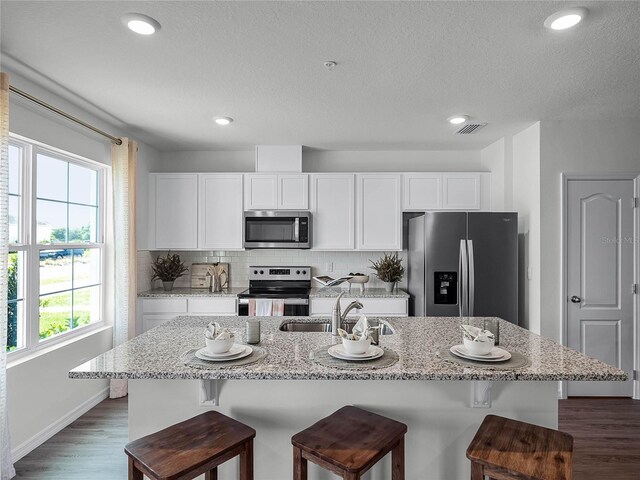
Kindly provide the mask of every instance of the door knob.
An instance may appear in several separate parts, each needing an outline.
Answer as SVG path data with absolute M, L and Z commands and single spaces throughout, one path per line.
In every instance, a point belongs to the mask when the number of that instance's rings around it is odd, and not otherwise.
M 571 297 L 571 302 L 574 303 L 579 303 L 581 302 L 581 298 L 577 296 L 575 296 L 575 295 Z

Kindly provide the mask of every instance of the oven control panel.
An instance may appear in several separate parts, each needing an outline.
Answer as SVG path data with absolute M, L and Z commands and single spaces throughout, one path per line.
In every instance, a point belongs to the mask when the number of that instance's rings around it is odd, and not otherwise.
M 311 270 L 310 266 L 288 266 L 284 267 L 280 266 L 249 266 L 249 280 L 311 280 Z

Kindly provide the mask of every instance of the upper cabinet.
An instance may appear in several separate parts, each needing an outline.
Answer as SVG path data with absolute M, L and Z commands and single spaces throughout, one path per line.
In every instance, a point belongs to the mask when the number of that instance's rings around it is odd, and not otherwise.
M 355 246 L 355 174 L 311 174 L 311 207 L 313 227 L 312 249 L 317 250 L 353 250 Z
M 245 185 L 245 209 L 250 210 L 274 210 L 278 209 L 289 210 L 309 210 L 308 174 L 297 174 L 245 174 L 244 187 Z
M 362 250 L 372 250 L 376 251 L 389 250 L 402 250 L 402 219 L 401 174 L 357 174 L 357 249 Z
M 442 210 L 490 210 L 490 173 L 404 173 L 403 178 L 404 189 L 403 198 L 403 211 Z
M 234 250 L 243 248 L 243 174 L 200 174 L 199 179 L 199 221 L 198 248 L 216 250 Z
M 198 249 L 198 174 L 170 173 L 166 174 L 150 174 L 149 195 L 150 193 L 149 210 L 150 217 L 149 232 L 150 249 Z

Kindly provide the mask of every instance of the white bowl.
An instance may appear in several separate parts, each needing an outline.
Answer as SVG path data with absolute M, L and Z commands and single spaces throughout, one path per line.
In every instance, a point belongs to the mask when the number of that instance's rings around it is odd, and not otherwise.
M 484 337 L 483 341 L 473 341 L 463 337 L 464 346 L 469 353 L 476 355 L 487 355 L 492 349 L 495 345 L 495 340 L 491 338 Z
M 227 352 L 230 350 L 234 343 L 234 338 L 232 335 L 231 338 L 219 340 L 215 339 L 210 339 L 205 337 L 207 352 L 214 354 L 219 354 Z
M 348 280 L 349 283 L 356 284 L 363 284 L 368 282 L 369 280 L 369 275 L 360 275 L 358 276 L 354 276 Z
M 344 338 L 342 338 L 343 347 L 346 352 L 350 354 L 360 354 L 365 353 L 368 349 L 371 343 L 371 339 L 369 336 L 368 338 L 357 340 L 351 340 Z

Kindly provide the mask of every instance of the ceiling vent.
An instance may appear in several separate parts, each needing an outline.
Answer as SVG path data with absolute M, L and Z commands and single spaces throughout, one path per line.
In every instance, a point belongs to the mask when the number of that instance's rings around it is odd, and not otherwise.
M 456 130 L 455 134 L 471 134 L 475 133 L 482 128 L 488 124 L 486 123 L 469 123 L 460 128 L 457 132 Z

